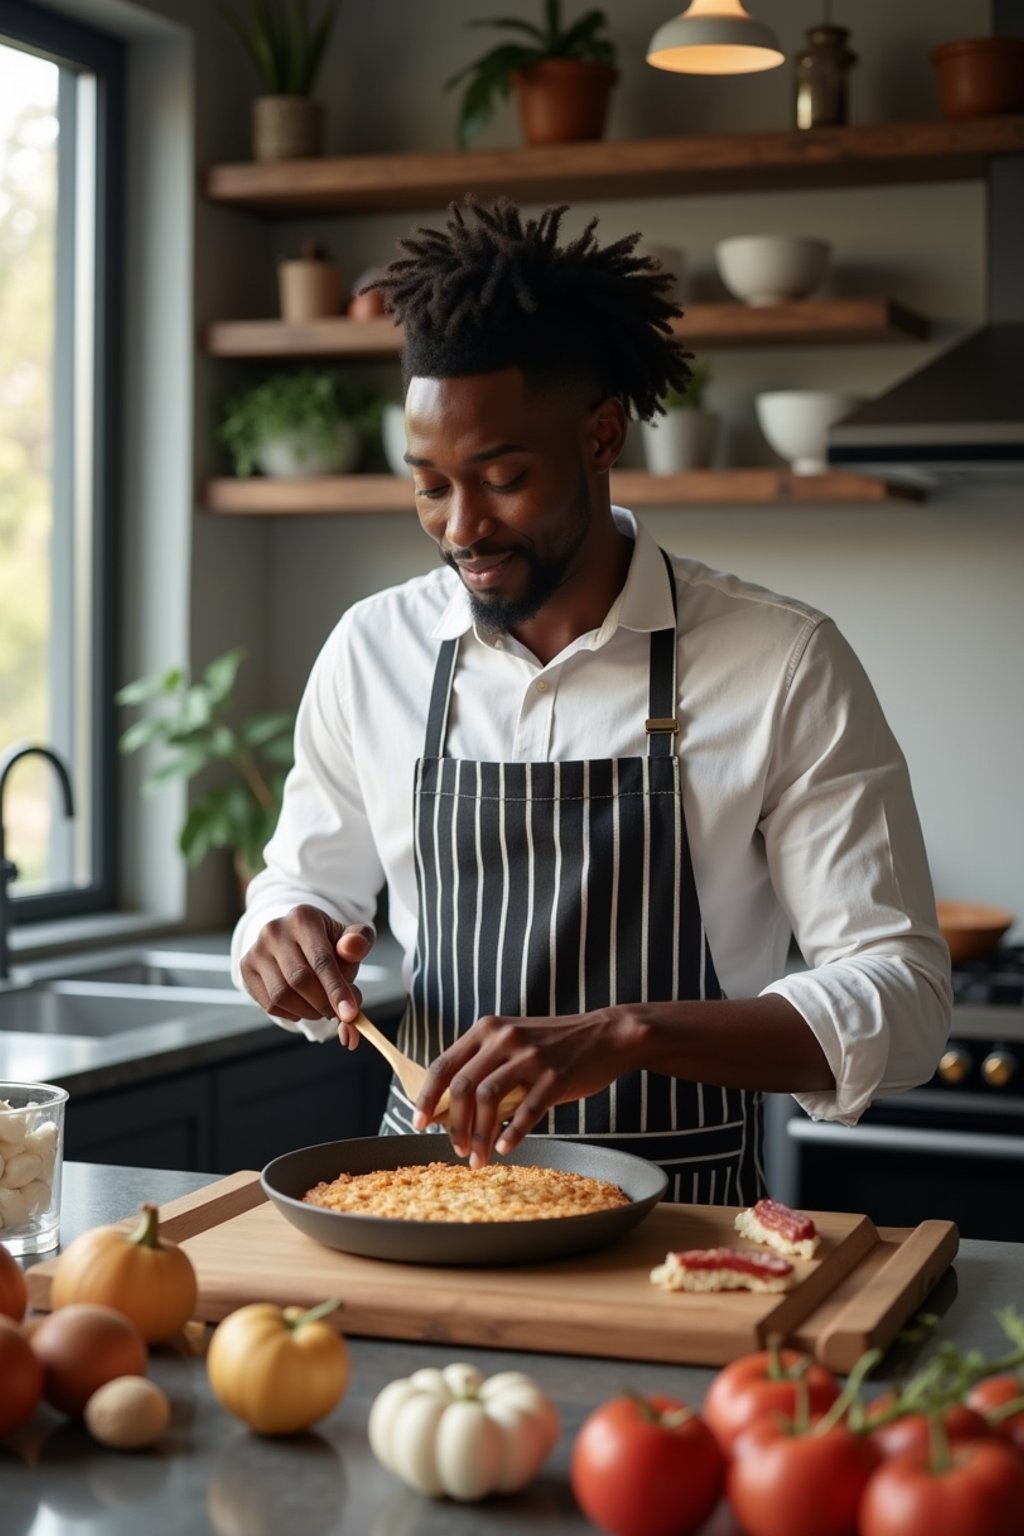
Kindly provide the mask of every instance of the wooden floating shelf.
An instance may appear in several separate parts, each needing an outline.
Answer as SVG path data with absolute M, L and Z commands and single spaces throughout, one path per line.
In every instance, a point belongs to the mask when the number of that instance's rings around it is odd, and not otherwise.
M 758 307 L 731 302 L 690 304 L 674 330 L 693 347 L 726 347 L 881 343 L 923 339 L 928 333 L 928 320 L 894 301 L 882 297 L 850 298 L 837 297 Z M 204 347 L 208 355 L 221 358 L 302 358 L 343 357 L 358 359 L 398 357 L 402 346 L 402 331 L 389 319 L 353 320 L 335 317 L 300 323 L 271 319 L 215 321 L 205 328 Z
M 520 201 L 613 198 L 867 185 L 977 178 L 993 156 L 1024 153 L 1024 115 L 968 119 L 863 124 L 806 130 L 592 142 L 466 152 L 400 153 L 214 165 L 205 172 L 204 193 L 208 199 L 267 215 L 333 212 L 346 213 L 435 208 L 471 192 L 485 199 L 504 194 Z
M 764 506 L 844 504 L 876 504 L 922 499 L 918 490 L 866 476 L 843 472 L 800 477 L 782 469 L 757 468 L 728 470 L 704 470 L 664 476 L 629 470 L 613 473 L 611 483 L 613 501 L 633 508 L 687 506 Z M 220 514 L 263 515 L 315 515 L 401 513 L 415 511 L 411 481 L 394 475 L 357 475 L 287 479 L 222 477 L 206 481 L 202 502 L 207 511 Z

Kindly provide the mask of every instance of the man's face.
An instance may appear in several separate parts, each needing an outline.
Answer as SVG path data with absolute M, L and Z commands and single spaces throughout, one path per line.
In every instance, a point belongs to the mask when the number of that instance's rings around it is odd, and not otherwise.
M 593 507 L 587 449 L 587 414 L 568 390 L 530 394 L 518 368 L 493 373 L 445 379 L 412 378 L 406 396 L 407 461 L 412 465 L 418 514 L 424 530 L 437 542 L 442 558 L 454 567 L 467 589 L 476 621 L 491 631 L 509 630 L 533 617 L 570 577 L 585 568 Z

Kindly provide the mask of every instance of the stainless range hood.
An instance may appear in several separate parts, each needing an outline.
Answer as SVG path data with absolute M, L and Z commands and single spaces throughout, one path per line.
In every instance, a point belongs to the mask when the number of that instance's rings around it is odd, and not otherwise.
M 859 408 L 830 431 L 829 464 L 926 483 L 965 478 L 1024 484 L 1024 322 L 988 325 L 876 399 Z
M 988 324 L 832 428 L 829 437 L 829 463 L 930 487 L 968 480 L 977 484 L 1024 486 L 1024 154 L 993 158 L 987 172 L 987 252 Z M 996 37 L 1024 37 L 1024 9 L 1019 0 L 991 0 L 991 32 Z

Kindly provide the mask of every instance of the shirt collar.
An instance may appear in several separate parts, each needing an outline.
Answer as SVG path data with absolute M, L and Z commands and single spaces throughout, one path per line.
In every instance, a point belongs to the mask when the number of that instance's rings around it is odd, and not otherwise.
M 635 542 L 635 546 L 625 583 L 602 624 L 592 635 L 591 646 L 595 650 L 606 643 L 619 627 L 645 633 L 676 627 L 672 596 L 663 558 L 655 540 L 627 509 L 612 506 L 612 514 L 618 528 Z M 430 633 L 431 639 L 444 640 L 458 638 L 474 628 L 468 592 L 457 575 L 452 573 L 456 584 L 449 601 Z

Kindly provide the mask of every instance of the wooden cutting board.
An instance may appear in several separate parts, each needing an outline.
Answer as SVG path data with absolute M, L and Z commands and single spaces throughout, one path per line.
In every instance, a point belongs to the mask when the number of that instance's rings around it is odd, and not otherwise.
M 312 1306 L 332 1295 L 343 1299 L 336 1323 L 346 1334 L 665 1362 L 718 1366 L 764 1344 L 772 1333 L 796 1342 L 838 1371 L 847 1372 L 864 1348 L 887 1346 L 954 1258 L 959 1235 L 951 1222 L 928 1221 L 913 1229 L 877 1229 L 865 1215 L 812 1212 L 823 1241 L 815 1260 L 797 1262 L 798 1283 L 784 1295 L 666 1293 L 650 1283 L 649 1272 L 671 1249 L 745 1245 L 732 1228 L 737 1208 L 661 1204 L 619 1244 L 592 1254 L 551 1263 L 489 1269 L 428 1267 L 372 1260 L 328 1250 L 294 1229 L 265 1197 L 256 1172 L 244 1171 L 161 1208 L 161 1230 L 187 1250 L 199 1277 L 198 1317 L 213 1322 L 249 1301 Z M 31 1307 L 48 1311 L 54 1259 L 27 1271 Z

